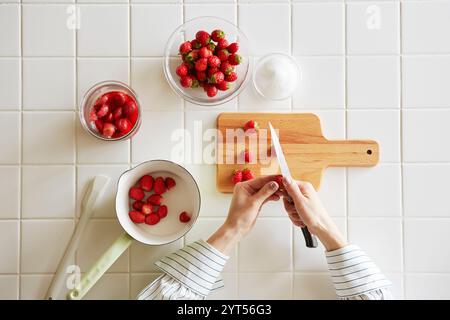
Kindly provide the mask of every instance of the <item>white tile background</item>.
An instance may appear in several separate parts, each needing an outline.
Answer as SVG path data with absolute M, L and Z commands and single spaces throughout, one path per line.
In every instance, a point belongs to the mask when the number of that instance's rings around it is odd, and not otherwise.
M 0 0 L 0 253 L 0 299 L 38 299 L 43 297 L 73 228 L 87 180 L 97 173 L 108 174 L 115 180 L 122 171 L 141 161 L 152 158 L 170 158 L 170 134 L 175 129 L 184 127 L 192 131 L 194 120 L 202 120 L 204 129 L 214 126 L 215 117 L 222 110 L 315 112 L 321 117 L 325 134 L 330 138 L 373 138 L 381 143 L 381 164 L 373 168 L 333 168 L 326 172 L 321 195 L 332 216 L 349 240 L 362 246 L 387 274 L 394 284 L 394 294 L 399 298 L 450 298 L 450 256 L 445 246 L 450 240 L 450 206 L 448 202 L 450 171 L 450 41 L 450 0 L 404 1 L 203 0 L 78 0 L 81 16 L 81 29 L 71 31 L 65 26 L 74 0 Z M 238 24 L 252 41 L 257 56 L 276 50 L 294 55 L 302 68 L 302 81 L 293 98 L 276 103 L 262 102 L 250 85 L 238 98 L 215 110 L 207 110 L 184 102 L 170 90 L 164 79 L 161 62 L 165 41 L 174 28 L 184 21 L 201 15 L 219 15 Z M 226 289 L 214 295 L 210 299 L 253 298 L 321 299 L 334 298 L 321 249 L 314 251 L 305 248 L 299 233 L 283 215 L 279 203 L 264 208 L 253 233 L 236 248 L 225 271 Z M 158 275 L 151 263 L 163 254 L 199 237 L 207 237 L 225 218 L 230 197 L 215 191 L 215 167 L 209 164 L 188 164 L 188 168 L 199 182 L 203 199 L 201 216 L 196 226 L 182 241 L 156 249 L 135 243 L 118 261 L 86 298 L 115 299 L 133 298 L 144 286 Z M 96 82 L 109 79 L 119 80 L 129 84 L 138 92 L 145 110 L 141 130 L 132 142 L 102 143 L 85 134 L 78 123 L 76 107 L 86 89 Z M 110 186 L 86 233 L 85 238 L 73 260 L 85 270 L 121 231 L 113 212 L 114 187 Z M 379 27 L 375 24 L 377 15 L 381 20 Z

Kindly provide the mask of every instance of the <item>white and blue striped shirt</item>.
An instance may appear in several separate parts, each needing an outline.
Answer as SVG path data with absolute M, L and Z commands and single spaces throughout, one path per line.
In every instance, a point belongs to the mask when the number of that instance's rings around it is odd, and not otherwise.
M 137 297 L 140 300 L 204 300 L 208 294 L 225 286 L 219 277 L 229 257 L 223 254 L 203 240 L 199 240 L 161 259 L 155 263 L 164 274 L 147 286 Z M 358 247 L 354 245 L 349 245 L 343 248 L 325 253 L 332 280 L 339 299 L 381 300 L 393 298 L 389 288 L 391 284 L 366 254 Z

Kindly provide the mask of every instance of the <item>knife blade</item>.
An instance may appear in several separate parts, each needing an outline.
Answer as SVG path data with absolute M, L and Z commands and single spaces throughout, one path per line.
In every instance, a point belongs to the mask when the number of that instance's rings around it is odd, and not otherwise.
M 280 144 L 278 136 L 274 128 L 269 121 L 269 125 L 271 136 L 272 145 L 274 148 L 275 152 L 280 168 L 283 177 L 293 180 L 290 171 Z M 313 248 L 317 247 L 317 240 L 315 236 L 311 234 L 306 226 L 301 228 L 303 235 L 305 239 L 305 243 L 308 248 Z M 291 197 L 288 197 L 287 200 L 291 204 L 293 201 Z

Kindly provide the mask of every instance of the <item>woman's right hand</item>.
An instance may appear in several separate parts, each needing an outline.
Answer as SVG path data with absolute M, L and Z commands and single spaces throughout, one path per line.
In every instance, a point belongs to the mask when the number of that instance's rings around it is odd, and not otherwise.
M 284 189 L 284 195 L 283 200 L 285 208 L 292 222 L 297 226 L 302 227 L 307 226 L 309 231 L 318 237 L 328 251 L 335 250 L 345 246 L 346 242 L 343 236 L 331 218 L 322 204 L 318 195 L 311 183 L 307 182 L 297 181 L 283 178 Z M 287 195 L 294 201 L 289 203 Z

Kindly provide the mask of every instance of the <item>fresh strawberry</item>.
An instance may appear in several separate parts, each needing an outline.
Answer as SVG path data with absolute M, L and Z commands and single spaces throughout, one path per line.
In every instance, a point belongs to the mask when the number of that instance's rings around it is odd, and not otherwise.
M 244 159 L 245 163 L 249 163 L 252 162 L 253 158 L 253 154 L 249 151 L 247 150 L 245 151 L 244 152 Z
M 221 39 L 225 38 L 225 35 L 224 31 L 220 30 L 221 29 L 218 29 L 214 30 L 211 34 L 211 39 L 216 42 L 217 42 Z
M 235 53 L 239 50 L 239 46 L 238 43 L 234 42 L 235 43 L 231 43 L 227 48 L 227 49 L 231 54 Z
M 193 82 L 193 78 L 191 76 L 187 75 L 188 76 L 182 76 L 180 79 L 180 83 L 182 87 L 189 88 L 192 86 Z
M 219 68 L 215 67 L 210 67 L 207 71 L 207 76 L 210 77 L 215 73 L 219 71 Z
M 249 130 L 254 131 L 258 129 L 259 129 L 259 126 L 258 122 L 257 122 L 253 120 L 250 120 L 246 122 L 244 126 L 244 131 L 248 131 Z
M 218 91 L 218 89 L 213 85 L 208 85 L 206 89 L 207 96 L 209 97 L 213 97 L 217 95 Z
M 204 71 L 196 71 L 197 80 L 201 82 L 206 81 L 207 77 L 206 72 Z
M 230 54 L 227 49 L 222 49 L 220 50 L 216 50 L 216 54 L 218 58 L 222 61 L 227 61 L 230 55 Z
M 228 82 L 233 82 L 237 80 L 237 73 L 233 71 L 234 72 L 232 72 L 229 74 L 225 76 L 225 80 Z
M 109 104 L 110 102 L 111 97 L 112 99 L 113 94 L 110 93 L 112 92 L 109 92 L 104 94 L 99 98 L 97 99 L 96 104 L 96 109 L 98 110 L 99 107 L 104 104 Z
M 124 104 L 127 99 L 127 95 L 122 92 L 114 91 L 109 93 L 111 96 L 110 101 L 110 105 L 114 108 L 120 107 Z
M 131 131 L 132 127 L 133 127 L 129 119 L 125 118 L 120 118 L 122 119 L 116 120 L 116 126 L 120 133 L 122 134 L 126 134 Z
M 147 203 L 142 206 L 142 210 L 141 210 L 143 214 L 149 214 L 153 212 L 153 207 L 152 205 Z
M 198 56 L 199 54 L 200 58 L 208 58 L 212 56 L 213 55 L 212 51 L 211 51 L 206 47 L 202 47 L 199 51 Z
M 279 189 L 282 189 L 283 187 L 283 179 L 282 175 L 277 175 L 274 179 L 275 183 L 276 181 L 279 187 Z
M 184 76 L 186 76 L 188 74 L 189 70 L 186 64 L 184 63 L 180 65 L 176 68 L 176 74 L 181 77 Z
M 139 183 L 140 186 L 143 190 L 148 192 L 152 190 L 154 181 L 153 177 L 149 175 L 145 175 L 140 178 Z
M 199 58 L 195 63 L 195 69 L 198 71 L 205 71 L 207 68 L 207 61 L 209 61 L 205 58 Z
M 165 191 L 166 193 L 166 188 L 164 180 L 162 177 L 159 177 L 155 179 L 154 188 L 154 192 L 159 195 L 164 193 Z
M 123 115 L 124 113 L 126 117 L 131 118 L 138 115 L 138 108 L 136 102 L 132 99 L 130 99 L 126 101 L 123 107 Z
M 113 124 L 109 123 L 104 123 L 102 133 L 104 137 L 111 138 L 114 134 L 116 130 L 116 128 Z
M 227 61 L 223 61 L 220 66 L 220 70 L 226 75 L 229 75 L 232 71 L 233 73 L 235 69 L 236 68 Z
M 180 222 L 185 223 L 189 222 L 191 219 L 191 218 L 187 212 L 186 211 L 182 211 L 184 212 L 180 213 L 179 218 Z
M 216 45 L 212 42 L 211 42 L 205 46 L 207 47 L 207 48 L 213 52 L 215 51 L 216 47 Z
M 142 210 L 142 206 L 145 204 L 143 202 L 138 200 L 139 201 L 134 201 L 132 205 L 133 209 L 137 211 L 141 211 Z
M 142 200 L 145 196 L 145 195 L 142 189 L 135 187 L 131 187 L 129 191 L 129 197 L 135 200 Z
M 224 81 L 224 75 L 221 71 L 217 71 L 210 77 L 209 81 L 214 84 L 220 83 Z
M 112 123 L 114 119 L 113 115 L 110 111 L 106 116 L 104 116 L 102 120 L 105 122 Z
M 116 120 L 120 119 L 122 117 L 123 113 L 123 108 L 121 107 L 119 107 L 115 109 L 113 113 L 113 118 Z
M 189 43 L 191 43 L 191 47 L 194 49 L 200 49 L 202 46 L 198 40 L 196 39 L 193 40 Z
M 148 197 L 147 202 L 153 205 L 161 205 L 162 201 L 163 201 L 163 197 L 161 195 L 157 194 L 153 194 Z
M 90 111 L 89 115 L 89 119 L 90 121 L 94 121 L 98 120 L 97 111 L 95 108 L 92 108 Z
M 180 46 L 179 50 L 180 54 L 185 54 L 189 53 L 192 49 L 192 47 L 191 42 L 187 41 L 185 42 L 183 42 Z
M 228 41 L 225 39 L 220 39 L 217 43 L 216 48 L 220 50 L 222 49 L 226 49 L 229 45 Z
M 210 41 L 210 36 L 206 31 L 202 31 L 202 30 L 197 32 L 195 37 L 197 41 L 202 45 L 200 46 L 206 46 Z
M 159 215 L 155 213 L 151 213 L 145 217 L 145 223 L 149 225 L 153 225 L 157 224 L 160 220 L 160 219 Z
M 228 58 L 228 61 L 233 65 L 239 65 L 241 63 L 242 59 L 243 58 L 239 55 L 235 53 L 231 54 Z
M 197 53 L 200 51 L 196 50 L 192 50 L 192 51 L 185 55 L 183 55 L 183 61 L 188 62 L 195 62 L 198 58 L 199 54 Z
M 208 66 L 211 67 L 219 67 L 221 65 L 221 61 L 217 56 L 211 55 L 208 59 Z
M 226 81 L 223 81 L 217 84 L 216 85 L 217 89 L 221 91 L 225 91 L 229 89 L 230 87 L 230 83 Z
M 100 118 L 101 118 L 107 115 L 109 111 L 109 106 L 107 104 L 103 104 L 97 112 L 97 117 Z
M 143 223 L 145 220 L 145 215 L 138 211 L 130 211 L 129 214 L 130 219 L 135 223 Z
M 166 217 L 168 212 L 168 209 L 166 205 L 163 205 L 158 208 L 157 213 L 158 215 L 161 219 Z
M 103 122 L 99 119 L 95 121 L 95 125 L 98 131 L 98 132 L 102 133 L 103 131 Z
M 242 177 L 243 181 L 247 181 L 252 179 L 255 178 L 254 173 L 249 169 L 247 168 L 242 171 Z
M 166 177 L 165 182 L 165 183 L 167 190 L 169 190 L 173 188 L 174 186 L 175 188 L 176 183 L 174 179 L 170 177 Z
M 233 172 L 232 179 L 231 179 L 233 184 L 237 184 L 237 183 L 242 181 L 242 171 L 236 170 Z

